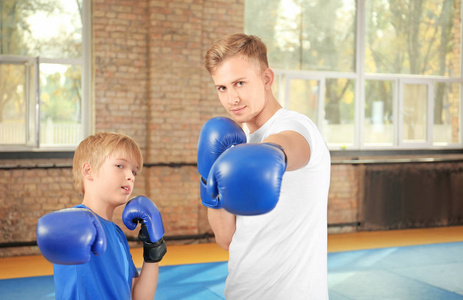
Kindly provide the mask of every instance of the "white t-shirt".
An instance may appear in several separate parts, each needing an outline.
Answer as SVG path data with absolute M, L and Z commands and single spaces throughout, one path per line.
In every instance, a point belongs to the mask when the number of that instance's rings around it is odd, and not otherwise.
M 300 299 L 328 299 L 327 274 L 327 203 L 330 180 L 330 155 L 325 142 L 315 124 L 305 115 L 285 109 L 281 109 L 260 128 L 249 136 L 249 143 L 260 143 L 270 135 L 285 131 L 296 131 L 306 138 L 310 146 L 311 152 L 310 159 L 307 165 L 300 169 L 286 172 L 283 176 L 280 197 L 275 209 L 266 214 L 257 216 L 236 216 L 236 230 L 229 248 L 228 276 L 226 281 L 225 292 L 226 299 L 256 299 L 260 300 L 273 299 L 295 300 Z

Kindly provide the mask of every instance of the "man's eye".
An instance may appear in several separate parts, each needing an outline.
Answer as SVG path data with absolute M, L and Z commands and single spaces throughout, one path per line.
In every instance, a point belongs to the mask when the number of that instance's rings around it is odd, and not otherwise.
M 241 82 L 237 82 L 237 86 L 243 86 L 244 84 L 244 82 L 240 81 Z

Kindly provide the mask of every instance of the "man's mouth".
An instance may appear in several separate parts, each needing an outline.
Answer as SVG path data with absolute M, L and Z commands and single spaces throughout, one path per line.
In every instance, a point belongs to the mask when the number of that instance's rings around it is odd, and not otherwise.
M 242 112 L 245 108 L 247 106 L 241 106 L 243 107 L 238 107 L 231 109 L 231 113 L 232 112 L 236 114 Z

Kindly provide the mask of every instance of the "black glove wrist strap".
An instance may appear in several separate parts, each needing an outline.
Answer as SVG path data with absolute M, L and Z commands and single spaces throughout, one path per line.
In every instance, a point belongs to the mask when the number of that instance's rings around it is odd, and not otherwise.
M 148 263 L 155 263 L 161 261 L 164 255 L 166 254 L 167 250 L 166 245 L 162 237 L 161 239 L 154 243 L 152 243 L 144 241 L 143 243 L 144 247 L 144 251 L 143 255 L 144 257 L 144 261 Z

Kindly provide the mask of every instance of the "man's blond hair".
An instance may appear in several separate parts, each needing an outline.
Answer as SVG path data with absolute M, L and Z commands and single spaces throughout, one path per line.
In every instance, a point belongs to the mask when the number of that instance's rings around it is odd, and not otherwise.
M 214 73 L 221 63 L 227 59 L 236 55 L 239 55 L 248 60 L 258 62 L 262 71 L 268 68 L 267 49 L 265 45 L 259 37 L 242 33 L 237 33 L 233 34 L 230 34 L 215 42 L 207 52 L 205 56 L 205 68 L 209 71 L 210 75 Z
M 122 157 L 126 157 L 133 161 L 140 172 L 142 170 L 143 162 L 143 158 L 140 149 L 134 140 L 130 137 L 123 134 L 111 132 L 104 132 L 89 136 L 80 143 L 75 152 L 73 160 L 73 173 L 76 189 L 83 194 L 85 193 L 85 188 L 83 182 L 82 167 L 87 161 L 92 167 L 97 172 L 105 160 L 112 155 L 121 155 Z

